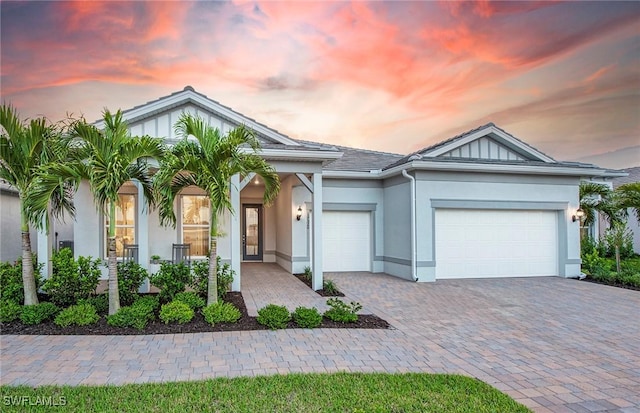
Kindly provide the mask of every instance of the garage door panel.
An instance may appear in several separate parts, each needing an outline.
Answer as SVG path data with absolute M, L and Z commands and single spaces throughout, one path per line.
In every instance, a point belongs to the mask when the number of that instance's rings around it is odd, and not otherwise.
M 558 245 L 556 213 L 552 211 L 459 210 L 438 209 L 436 213 L 435 229 L 436 233 L 436 278 L 466 278 L 557 275 L 557 257 Z
M 323 269 L 328 272 L 353 271 L 370 271 L 371 263 L 371 213 L 358 211 L 323 211 Z

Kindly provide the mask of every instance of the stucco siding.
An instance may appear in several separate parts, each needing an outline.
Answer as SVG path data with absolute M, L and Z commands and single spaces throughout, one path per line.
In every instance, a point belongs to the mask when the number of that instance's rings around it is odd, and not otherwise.
M 407 279 L 411 279 L 411 184 L 409 180 L 402 177 L 402 179 L 394 178 L 385 183 L 384 192 L 384 207 L 385 213 L 383 218 L 384 240 L 384 270 L 386 273 Z M 417 227 L 419 232 L 425 229 Z

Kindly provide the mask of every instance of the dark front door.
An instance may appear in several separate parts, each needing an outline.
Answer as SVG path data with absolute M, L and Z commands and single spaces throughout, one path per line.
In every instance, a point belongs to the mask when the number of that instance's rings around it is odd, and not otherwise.
M 262 205 L 252 205 L 248 204 L 242 206 L 243 214 L 243 229 L 242 240 L 243 260 L 250 261 L 260 261 L 263 259 L 262 244 L 262 240 L 263 236 L 262 231 Z

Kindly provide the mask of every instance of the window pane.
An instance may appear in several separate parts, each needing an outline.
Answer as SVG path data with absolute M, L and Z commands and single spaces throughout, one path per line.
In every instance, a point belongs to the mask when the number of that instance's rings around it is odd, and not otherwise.
M 209 223 L 209 199 L 205 196 L 189 196 L 187 195 L 182 197 L 182 220 L 183 224 L 208 225 Z
M 208 228 L 200 227 L 194 227 L 188 226 L 183 228 L 183 243 L 192 245 L 190 251 L 192 256 L 208 256 L 209 252 L 208 245 L 208 235 L 209 231 Z
M 116 212 L 115 216 L 116 220 L 115 224 L 116 240 L 116 256 L 123 256 L 123 244 L 135 244 L 136 195 L 130 194 L 119 194 L 119 202 L 116 206 Z M 105 249 L 104 256 L 108 257 L 108 244 L 109 222 L 109 216 L 105 215 Z
M 185 195 L 181 197 L 182 238 L 182 243 L 191 244 L 191 256 L 208 256 L 209 252 L 209 220 L 210 210 L 208 197 L 200 195 Z

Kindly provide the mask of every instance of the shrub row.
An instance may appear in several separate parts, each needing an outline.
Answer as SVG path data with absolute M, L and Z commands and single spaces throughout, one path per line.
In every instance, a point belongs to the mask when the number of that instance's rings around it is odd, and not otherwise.
M 258 310 L 257 322 L 271 329 L 280 329 L 285 328 L 291 319 L 300 327 L 305 328 L 313 328 L 317 327 L 322 323 L 323 315 L 315 308 L 298 307 L 293 313 L 289 313 L 287 307 L 270 304 Z M 347 323 L 352 323 L 358 320 L 357 312 L 361 310 L 362 306 L 358 303 L 354 302 L 347 304 L 337 298 L 331 298 L 327 300 L 327 304 L 330 308 L 324 313 L 324 317 L 336 322 Z

